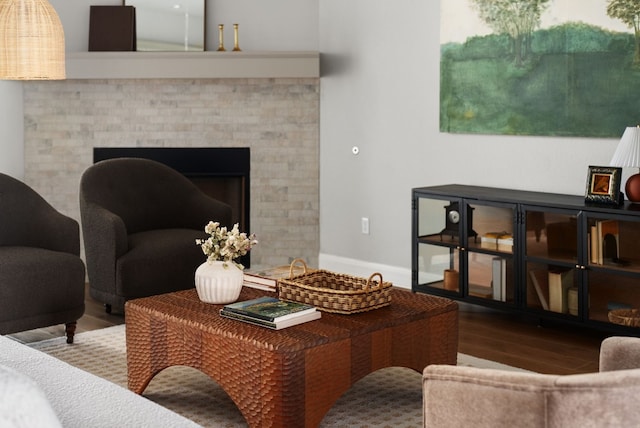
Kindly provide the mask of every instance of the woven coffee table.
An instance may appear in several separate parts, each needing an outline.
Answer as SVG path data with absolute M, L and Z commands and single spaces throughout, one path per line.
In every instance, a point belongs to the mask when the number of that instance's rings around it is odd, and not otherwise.
M 128 388 L 140 395 L 155 375 L 165 368 L 176 365 L 190 366 L 203 372 L 216 381 L 233 400 L 251 427 L 316 427 L 337 399 L 358 380 L 378 369 L 394 366 L 408 367 L 420 372 L 429 364 L 456 364 L 458 337 L 458 305 L 450 300 L 393 288 L 391 306 L 358 314 L 340 315 L 323 312 L 321 319 L 276 331 L 221 317 L 218 312 L 221 306 L 202 303 L 193 289 L 128 301 L 125 308 L 128 373 Z M 239 300 L 255 298 L 270 293 L 244 287 Z

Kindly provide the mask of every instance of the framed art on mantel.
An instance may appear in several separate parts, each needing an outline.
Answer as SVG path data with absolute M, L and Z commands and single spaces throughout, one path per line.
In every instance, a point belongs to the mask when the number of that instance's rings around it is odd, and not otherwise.
M 640 61 L 640 32 L 633 29 L 637 20 L 638 0 L 537 0 L 507 1 L 485 0 L 440 0 L 440 131 L 450 133 L 524 135 L 617 138 L 629 123 L 636 123 L 640 102 L 637 95 L 640 91 L 640 81 L 637 77 Z
M 136 12 L 137 51 L 206 51 L 206 0 L 123 0 L 123 5 L 135 6 Z

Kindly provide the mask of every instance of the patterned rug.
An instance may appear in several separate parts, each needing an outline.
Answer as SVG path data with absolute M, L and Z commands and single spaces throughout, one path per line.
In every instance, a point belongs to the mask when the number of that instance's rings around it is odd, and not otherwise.
M 421 374 L 409 369 L 396 367 L 377 371 L 363 378 L 338 400 L 322 421 L 320 427 L 359 427 L 363 428 L 384 427 L 422 428 L 422 395 Z M 182 366 L 165 369 L 152 380 L 143 395 L 147 398 L 184 416 L 205 427 L 247 427 L 246 422 L 235 405 L 225 392 L 212 380 L 197 370 Z M 67 345 L 64 337 L 33 343 L 29 345 L 70 364 L 126 388 L 127 384 L 125 332 L 124 325 L 77 334 L 73 345 Z M 459 353 L 458 364 L 479 367 L 489 367 L 519 370 L 503 365 L 465 355 Z

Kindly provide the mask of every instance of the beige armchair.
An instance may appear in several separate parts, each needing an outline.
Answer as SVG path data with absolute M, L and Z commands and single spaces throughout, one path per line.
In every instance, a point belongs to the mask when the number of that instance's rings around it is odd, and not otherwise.
M 594 373 L 562 376 L 457 366 L 435 365 L 428 366 L 423 372 L 424 427 L 478 427 L 556 427 L 560 428 L 615 427 L 637 426 L 640 421 L 640 405 L 637 398 L 640 394 L 640 338 L 620 337 L 610 337 L 602 342 L 600 353 L 600 373 Z

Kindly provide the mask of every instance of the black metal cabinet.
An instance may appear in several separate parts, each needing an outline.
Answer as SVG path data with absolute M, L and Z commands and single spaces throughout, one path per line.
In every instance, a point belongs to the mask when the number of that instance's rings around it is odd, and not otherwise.
M 461 185 L 445 185 L 412 189 L 412 291 L 433 294 L 510 311 L 518 311 L 546 318 L 585 325 L 638 336 L 640 328 L 623 324 L 635 321 L 634 309 L 640 308 L 640 206 L 626 202 L 623 206 L 586 205 L 583 197 L 578 196 Z

